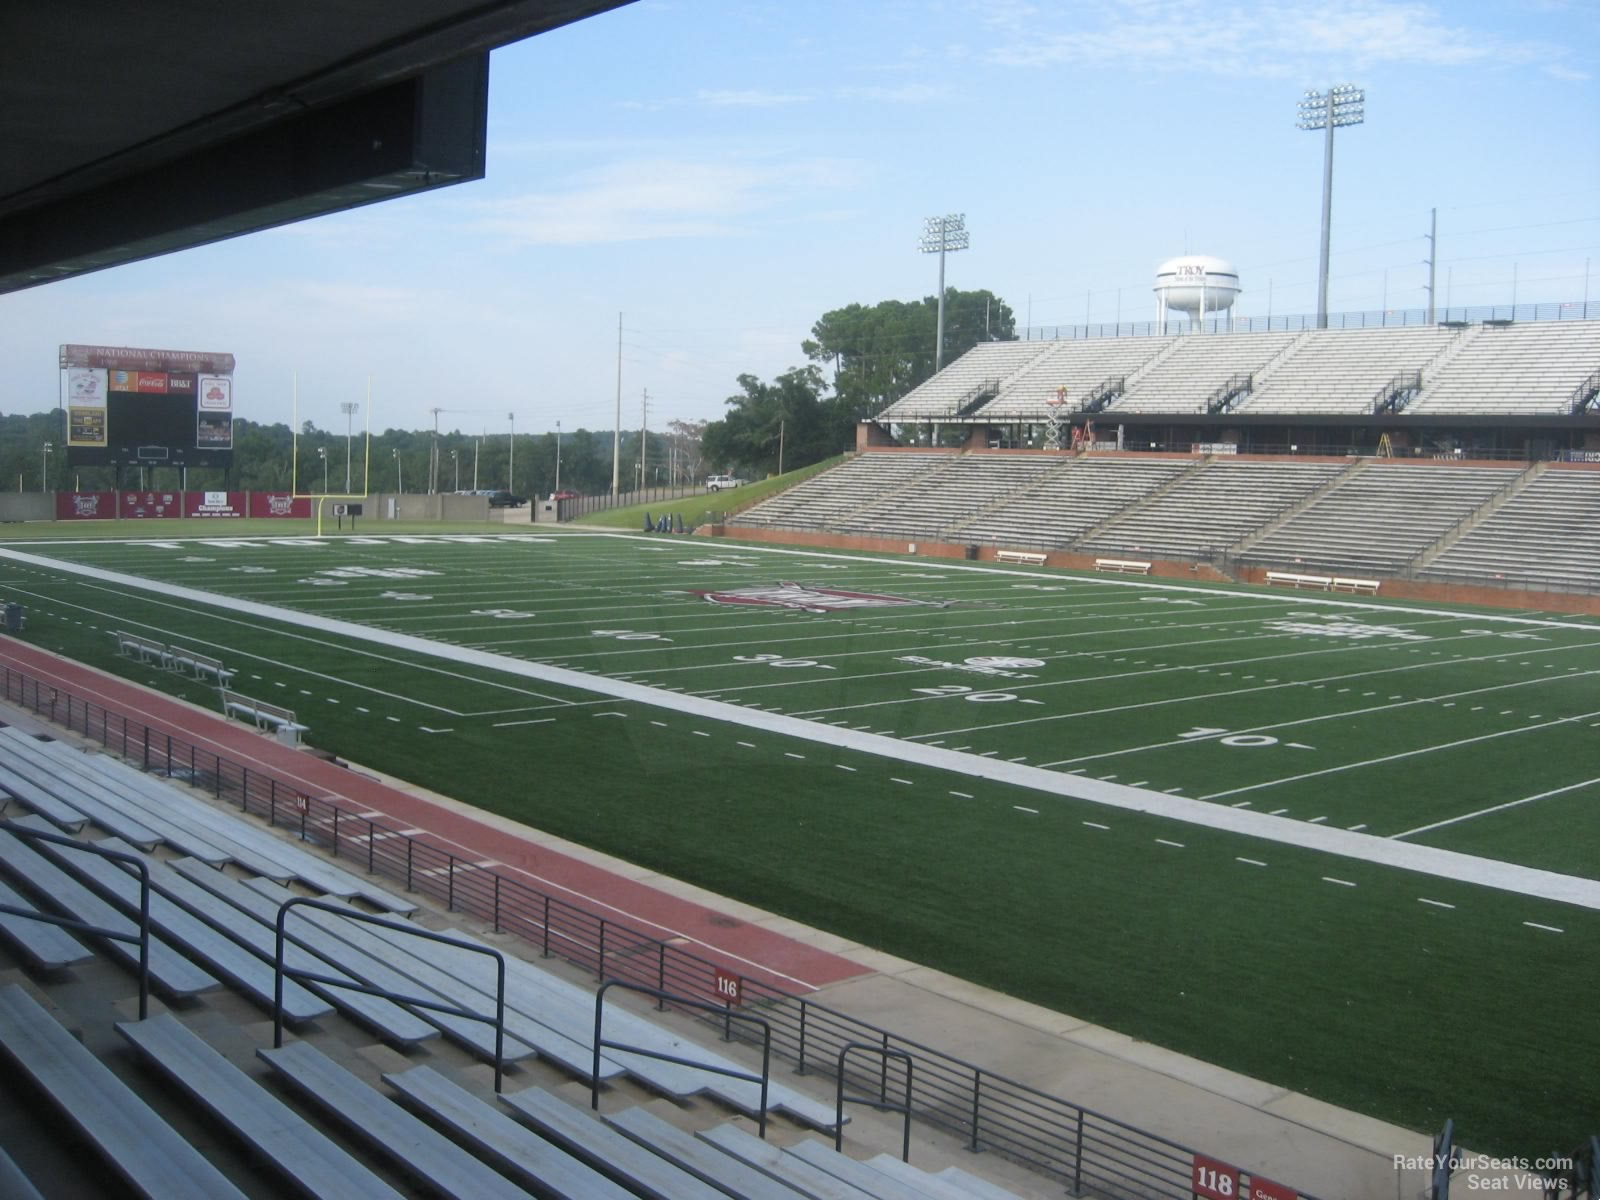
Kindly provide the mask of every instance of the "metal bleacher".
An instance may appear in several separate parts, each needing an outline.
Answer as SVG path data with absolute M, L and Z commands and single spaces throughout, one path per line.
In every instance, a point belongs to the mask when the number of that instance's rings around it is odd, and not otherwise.
M 606 1095 L 605 1121 L 560 1097 L 561 1088 L 589 1088 L 598 1026 L 594 988 L 524 959 L 507 957 L 506 1056 L 516 1084 L 497 1099 L 483 1081 L 496 1047 L 477 1023 L 422 1006 L 424 996 L 492 1012 L 493 966 L 467 948 L 491 943 L 453 927 L 448 946 L 416 938 L 417 921 L 394 917 L 362 888 L 346 888 L 349 902 L 283 907 L 317 889 L 304 873 L 259 875 L 245 858 L 201 859 L 161 835 L 143 849 L 107 832 L 96 812 L 72 821 L 72 839 L 40 811 L 0 827 L 0 903 L 120 932 L 137 931 L 142 903 L 150 922 L 151 1015 L 134 1019 L 127 996 L 139 955 L 99 936 L 0 914 L 0 1059 L 14 1068 L 0 1083 L 0 1131 L 33 1120 L 40 1135 L 5 1139 L 18 1160 L 0 1163 L 0 1191 L 7 1195 L 275 1196 L 292 1192 L 329 1198 L 441 1195 L 483 1200 L 527 1194 L 589 1200 L 630 1197 L 783 1199 L 820 1193 L 789 1188 L 694 1135 L 760 1109 L 760 1089 L 727 1054 L 701 1046 L 637 1006 L 610 1005 L 600 1075 Z M 771 1079 L 767 1104 L 783 1141 L 835 1124 L 834 1107 Z M 240 846 L 278 837 L 155 778 L 134 771 L 149 801 L 164 787 L 175 806 L 199 803 Z M 879 1200 L 947 1195 L 948 1179 L 917 1185 L 862 1166 L 880 1187 L 836 1193 Z M 85 753 L 2 728 L 0 758 L 17 759 L 22 737 L 48 761 Z M 90 845 L 140 859 L 149 879 L 148 898 L 123 862 L 87 852 Z M 279 1011 L 294 1034 L 277 1047 L 262 1043 Z M 61 773 L 52 784 L 70 802 L 70 780 L 93 783 L 90 774 Z M 45 1128 L 72 1129 L 71 1142 L 55 1145 Z M 652 1098 L 674 1117 L 670 1124 L 643 1108 Z M 277 923 L 282 919 L 282 978 L 277 975 Z M 814 1140 L 806 1156 L 837 1153 Z M 835 1182 L 855 1169 L 836 1164 Z M 329 982 L 297 979 L 311 971 Z
M 1426 387 L 1407 411 L 1426 416 L 1461 415 L 1565 415 L 1570 412 L 1572 389 L 1600 366 L 1600 321 L 1551 321 L 1481 327 Z
M 1541 473 L 1423 565 L 1417 574 L 1421 578 L 1577 590 L 1600 590 L 1600 474 L 1590 470 L 1553 467 Z
M 1340 479 L 1337 485 L 1238 553 L 1238 561 L 1272 566 L 1301 564 L 1358 573 L 1396 574 L 1451 529 L 1467 520 L 1501 490 L 1513 486 L 1526 469 L 1520 466 L 1504 467 L 1370 462 Z

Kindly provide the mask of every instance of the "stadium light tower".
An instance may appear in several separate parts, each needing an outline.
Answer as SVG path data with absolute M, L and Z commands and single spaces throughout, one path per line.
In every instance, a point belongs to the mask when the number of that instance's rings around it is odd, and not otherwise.
M 1318 317 L 1317 328 L 1327 329 L 1328 293 L 1331 215 L 1333 146 L 1335 128 L 1360 124 L 1364 119 L 1364 91 L 1352 85 L 1337 85 L 1324 93 L 1307 90 L 1298 105 L 1298 128 L 1305 130 L 1325 130 L 1325 140 L 1321 238 L 1319 265 Z
M 922 253 L 937 253 L 939 257 L 939 281 L 936 342 L 935 371 L 942 369 L 945 301 L 945 253 L 969 248 L 969 235 L 964 224 L 964 213 L 925 219 L 923 235 L 918 248 Z
M 341 410 L 347 418 L 347 431 L 345 489 L 347 495 L 351 490 L 351 434 L 353 415 L 358 411 L 360 406 L 358 402 L 341 402 L 340 406 Z

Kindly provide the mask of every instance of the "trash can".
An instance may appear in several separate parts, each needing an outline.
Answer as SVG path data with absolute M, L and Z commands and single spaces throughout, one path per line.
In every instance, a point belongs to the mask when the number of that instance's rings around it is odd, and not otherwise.
M 16 602 L 7 602 L 4 607 L 4 628 L 7 633 L 15 635 L 22 633 L 24 625 L 24 613 L 23 606 Z
M 965 559 L 969 561 L 976 561 L 979 557 L 979 546 L 975 545 L 967 545 L 965 548 Z

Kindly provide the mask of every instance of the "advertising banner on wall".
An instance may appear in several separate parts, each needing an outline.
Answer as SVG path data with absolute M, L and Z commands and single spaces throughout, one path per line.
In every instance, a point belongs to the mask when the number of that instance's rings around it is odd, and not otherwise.
M 56 494 L 56 520 L 174 518 L 182 516 L 223 518 L 262 517 L 292 517 L 307 518 L 312 515 L 310 498 L 295 498 L 289 493 L 206 491 L 172 492 L 152 491 L 104 492 L 68 492 Z
M 179 492 L 137 491 L 119 493 L 118 517 L 124 519 L 155 518 L 175 518 L 181 516 L 183 494 Z
M 312 515 L 310 498 L 306 497 L 297 498 L 288 493 L 258 492 L 250 492 L 249 497 L 249 508 L 248 515 L 252 517 L 289 517 L 308 518 Z
M 110 491 L 56 493 L 56 520 L 91 519 L 110 519 L 115 516 L 116 504 L 116 493 Z

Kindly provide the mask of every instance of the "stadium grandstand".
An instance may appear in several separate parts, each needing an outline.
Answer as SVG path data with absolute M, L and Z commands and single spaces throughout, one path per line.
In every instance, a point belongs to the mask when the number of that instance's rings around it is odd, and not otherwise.
M 1232 330 L 1220 319 L 1205 332 L 1075 330 L 1070 337 L 980 344 L 859 428 L 857 457 L 728 519 L 734 536 L 798 534 L 946 548 L 971 558 L 1021 551 L 1053 555 L 1054 565 L 1088 567 L 1109 554 L 1192 572 L 1203 566 L 1239 580 L 1267 583 L 1273 570 L 1402 581 L 1408 595 L 1440 594 L 1445 584 L 1503 592 L 1593 593 L 1600 510 L 1600 319 L 1565 319 L 1574 307 L 1546 305 L 1555 317 L 1521 321 L 1493 318 L 1393 325 Z

